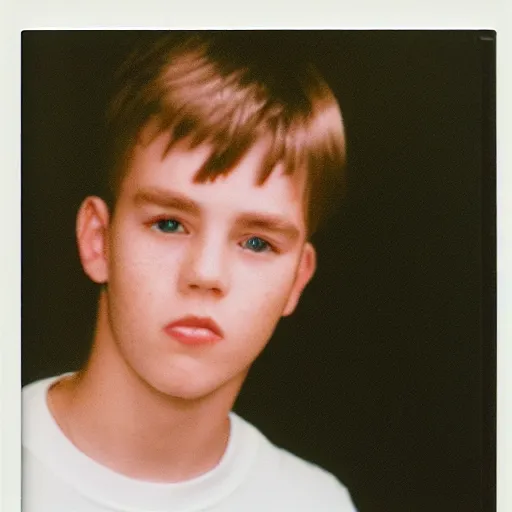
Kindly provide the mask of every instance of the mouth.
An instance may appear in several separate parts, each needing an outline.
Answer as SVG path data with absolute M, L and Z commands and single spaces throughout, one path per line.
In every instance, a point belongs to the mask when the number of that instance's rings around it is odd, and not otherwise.
M 215 343 L 223 339 L 224 335 L 220 327 L 210 318 L 187 316 L 171 323 L 164 327 L 164 332 L 181 343 L 188 345 L 198 345 Z

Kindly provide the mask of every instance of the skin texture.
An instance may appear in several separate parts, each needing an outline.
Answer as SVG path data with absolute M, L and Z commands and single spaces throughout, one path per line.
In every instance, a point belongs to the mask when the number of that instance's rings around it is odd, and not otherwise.
M 281 316 L 291 314 L 315 269 L 315 251 L 307 241 L 303 201 L 305 177 L 301 172 L 290 178 L 278 166 L 263 185 L 255 185 L 266 145 L 263 140 L 254 145 L 230 173 L 211 182 L 195 183 L 194 176 L 211 151 L 206 144 L 191 150 L 182 142 L 165 155 L 166 135 L 140 142 L 133 150 L 112 218 L 103 200 L 91 196 L 82 203 L 77 220 L 77 237 L 83 269 L 94 282 L 107 284 L 100 295 L 97 327 L 89 363 L 82 372 L 52 388 L 49 397 L 50 408 L 63 431 L 84 453 L 118 471 L 137 478 L 156 480 L 178 480 L 192 477 L 213 467 L 223 454 L 229 433 L 227 417 L 249 368 L 269 340 Z M 222 330 L 222 339 L 213 343 L 185 345 L 164 330 L 168 324 L 188 315 L 212 318 Z

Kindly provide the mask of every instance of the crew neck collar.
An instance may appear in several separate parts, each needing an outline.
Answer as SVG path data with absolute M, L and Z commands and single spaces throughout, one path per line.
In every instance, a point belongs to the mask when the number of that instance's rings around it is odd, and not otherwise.
M 259 438 L 255 429 L 235 414 L 230 412 L 230 434 L 226 449 L 219 463 L 211 470 L 197 477 L 177 483 L 156 483 L 134 479 L 118 473 L 100 464 L 83 453 L 64 435 L 48 408 L 47 399 L 48 390 L 61 376 L 38 381 L 24 389 L 24 411 L 23 444 L 47 465 L 61 478 L 87 498 L 103 504 L 115 510 L 120 509 L 126 512 L 153 511 L 192 512 L 210 507 L 234 491 L 243 480 L 255 458 Z M 26 418 L 24 414 L 31 415 L 37 421 L 30 421 L 30 417 Z

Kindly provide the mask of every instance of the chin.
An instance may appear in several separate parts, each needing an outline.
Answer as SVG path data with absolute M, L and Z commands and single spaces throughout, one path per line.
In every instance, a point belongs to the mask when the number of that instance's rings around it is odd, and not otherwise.
M 234 401 L 246 376 L 248 369 L 242 368 L 222 368 L 216 367 L 212 364 L 198 364 L 194 361 L 192 365 L 189 361 L 176 361 L 172 364 L 156 364 L 141 366 L 136 370 L 142 380 L 152 389 L 165 396 L 186 401 L 196 401 L 217 395 L 220 399 L 222 395 L 226 401 Z
M 199 400 L 213 394 L 217 390 L 223 387 L 223 382 L 206 381 L 205 379 L 198 379 L 197 376 L 189 376 L 185 378 L 152 379 L 147 381 L 150 386 L 161 394 L 171 398 L 188 401 L 192 401 Z

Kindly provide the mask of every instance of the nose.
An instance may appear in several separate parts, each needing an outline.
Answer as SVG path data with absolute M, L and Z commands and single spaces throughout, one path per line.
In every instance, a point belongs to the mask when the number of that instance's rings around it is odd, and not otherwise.
M 209 238 L 205 237 L 198 237 L 190 243 L 189 249 L 185 255 L 180 278 L 180 286 L 182 293 L 198 292 L 218 296 L 223 296 L 227 293 L 229 286 L 228 264 L 226 256 L 226 251 L 219 237 L 210 236 Z

